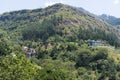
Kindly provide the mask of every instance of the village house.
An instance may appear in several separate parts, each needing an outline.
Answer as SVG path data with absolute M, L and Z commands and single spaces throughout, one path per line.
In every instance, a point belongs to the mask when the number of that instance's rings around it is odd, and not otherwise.
M 27 46 L 23 46 L 23 51 L 25 54 L 27 58 L 29 58 L 36 53 L 35 49 L 33 48 L 28 48 Z
M 92 40 L 90 41 L 89 42 L 89 46 L 102 46 L 103 45 L 101 41 L 98 41 Z

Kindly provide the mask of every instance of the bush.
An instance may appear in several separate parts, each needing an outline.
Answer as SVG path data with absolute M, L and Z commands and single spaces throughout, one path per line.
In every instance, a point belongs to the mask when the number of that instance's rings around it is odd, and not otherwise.
M 83 66 L 87 67 L 92 60 L 93 59 L 93 55 L 92 55 L 91 51 L 87 50 L 84 50 L 80 51 L 80 52 L 77 59 L 76 66 L 76 67 L 80 67 Z

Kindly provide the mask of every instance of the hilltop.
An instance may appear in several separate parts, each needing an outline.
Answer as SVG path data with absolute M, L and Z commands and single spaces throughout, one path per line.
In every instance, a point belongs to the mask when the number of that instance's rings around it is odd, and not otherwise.
M 49 18 L 49 17 L 54 15 L 58 16 L 62 15 L 63 17 L 65 27 L 66 26 L 70 26 L 68 27 L 72 26 L 75 27 L 84 26 L 84 28 L 95 29 L 95 28 L 104 29 L 102 30 L 110 28 L 111 26 L 107 24 L 97 17 L 93 15 L 81 8 L 78 8 L 66 5 L 59 3 L 60 4 L 56 4 L 52 6 L 50 6 L 48 7 L 43 9 L 41 8 L 42 9 L 26 10 L 16 11 L 2 14 L 0 17 L 0 27 L 3 27 L 4 24 L 4 28 L 8 27 L 9 26 L 11 30 L 12 26 L 15 30 L 15 26 L 18 27 L 20 27 L 19 24 L 23 25 L 27 25 L 31 23 L 33 23 L 33 24 L 41 21 L 45 18 Z M 15 24 L 16 22 L 17 24 L 13 26 L 13 24 Z M 69 23 L 69 25 L 65 24 L 68 23 Z M 5 24 L 6 23 L 8 24 Z

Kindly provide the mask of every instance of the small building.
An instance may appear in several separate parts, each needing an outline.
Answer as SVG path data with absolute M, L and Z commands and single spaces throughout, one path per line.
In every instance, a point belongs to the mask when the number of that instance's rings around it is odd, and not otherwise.
M 89 46 L 102 46 L 103 45 L 101 41 L 98 41 L 92 40 L 90 41 L 89 42 Z

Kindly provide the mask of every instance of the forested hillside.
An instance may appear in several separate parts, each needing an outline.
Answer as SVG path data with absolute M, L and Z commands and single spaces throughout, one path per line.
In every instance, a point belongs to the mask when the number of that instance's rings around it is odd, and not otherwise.
M 83 9 L 78 8 L 62 4 L 56 4 L 51 6 L 44 8 L 32 10 L 24 10 L 5 13 L 1 15 L 0 16 L 0 61 L 1 59 L 0 66 L 0 80 L 56 80 L 119 80 L 120 78 L 120 56 L 119 52 L 120 42 L 119 36 L 120 38 L 120 31 L 111 25 L 88 12 Z M 95 46 L 90 44 L 92 41 L 101 43 L 101 45 Z
M 101 20 L 95 16 L 91 15 L 91 14 L 84 11 L 84 10 L 73 7 L 67 5 L 59 4 L 55 4 L 55 5 L 48 7 L 44 9 L 28 10 L 17 11 L 8 13 L 4 13 L 4 14 L 0 16 L 0 25 L 1 29 L 7 31 L 9 35 L 10 38 L 16 40 L 20 39 L 21 40 L 36 40 L 47 41 L 51 40 L 51 38 L 57 39 L 61 38 L 62 41 L 72 41 L 86 40 L 90 39 L 91 40 L 104 40 L 108 42 L 111 45 L 119 46 L 119 41 L 117 38 L 117 37 L 119 38 L 119 30 L 116 29 L 110 25 Z M 58 37 L 60 38 L 55 38 Z M 9 34 L 10 33 L 12 34 Z M 88 34 L 89 33 L 91 34 Z M 102 35 L 99 35 L 100 34 Z

